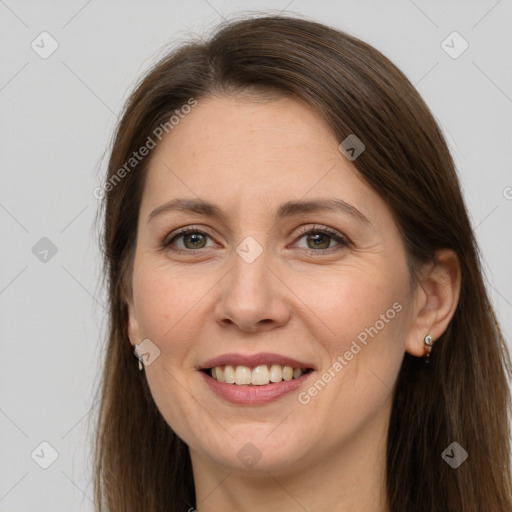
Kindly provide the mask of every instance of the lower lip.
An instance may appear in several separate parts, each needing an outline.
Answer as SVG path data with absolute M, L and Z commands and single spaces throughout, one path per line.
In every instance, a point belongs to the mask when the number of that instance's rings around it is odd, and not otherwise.
M 218 381 L 201 371 L 203 377 L 210 388 L 214 393 L 225 400 L 238 405 L 260 405 L 269 403 L 275 401 L 300 387 L 312 375 L 313 371 L 307 373 L 296 379 L 263 385 L 240 385 L 223 383 Z

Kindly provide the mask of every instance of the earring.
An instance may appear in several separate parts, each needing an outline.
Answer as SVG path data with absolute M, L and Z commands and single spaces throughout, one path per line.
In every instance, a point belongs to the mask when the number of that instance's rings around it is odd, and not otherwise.
M 143 368 L 142 359 L 137 353 L 137 349 L 139 345 L 137 344 L 136 343 L 134 350 L 134 354 L 138 359 L 139 372 L 140 370 L 141 372 Z
M 424 342 L 427 352 L 427 353 L 424 357 L 425 364 L 430 362 L 430 353 L 432 349 L 434 342 L 433 337 L 429 334 L 424 338 Z

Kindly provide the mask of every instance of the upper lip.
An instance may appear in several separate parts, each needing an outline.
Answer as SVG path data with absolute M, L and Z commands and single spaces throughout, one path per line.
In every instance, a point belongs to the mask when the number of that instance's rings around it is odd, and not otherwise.
M 312 364 L 297 360 L 283 355 L 272 353 L 261 353 L 249 355 L 245 355 L 234 353 L 229 353 L 218 356 L 211 359 L 202 364 L 199 369 L 202 370 L 219 366 L 229 365 L 236 366 L 244 366 L 253 367 L 268 364 L 272 365 L 273 364 L 284 366 L 290 366 L 295 369 L 298 368 L 309 368 L 314 369 Z

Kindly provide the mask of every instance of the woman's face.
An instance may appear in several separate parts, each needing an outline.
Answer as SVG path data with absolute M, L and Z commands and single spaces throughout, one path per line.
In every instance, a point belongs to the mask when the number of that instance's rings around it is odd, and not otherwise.
M 384 446 L 394 384 L 411 332 L 409 278 L 403 243 L 387 204 L 358 177 L 350 161 L 338 150 L 339 142 L 316 112 L 297 100 L 249 101 L 241 97 L 203 98 L 170 132 L 152 154 L 140 209 L 130 304 L 129 333 L 133 346 L 145 339 L 153 354 L 144 370 L 154 399 L 167 424 L 190 446 L 193 463 L 217 464 L 242 470 L 295 471 L 334 456 Z M 184 207 L 200 201 L 212 205 L 211 209 Z M 189 234 L 178 234 L 182 228 L 191 229 Z M 183 199 L 182 208 L 170 207 Z M 313 201 L 321 207 L 306 208 Z

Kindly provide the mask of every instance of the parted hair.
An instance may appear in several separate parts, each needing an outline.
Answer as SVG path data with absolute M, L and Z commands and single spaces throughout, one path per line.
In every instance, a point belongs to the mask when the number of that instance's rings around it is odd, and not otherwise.
M 222 23 L 208 39 L 194 38 L 169 52 L 145 73 L 128 99 L 112 140 L 105 184 L 125 165 L 132 153 L 145 144 L 149 135 L 191 99 L 243 93 L 285 95 L 305 101 L 322 117 L 340 142 L 353 133 L 365 144 L 365 150 L 352 164 L 363 179 L 388 205 L 404 240 L 412 287 L 418 285 L 419 269 L 435 260 L 435 249 L 450 248 L 457 254 L 462 272 L 459 302 L 449 326 L 433 347 L 430 365 L 406 353 L 393 390 L 393 400 L 387 445 L 387 503 L 391 512 L 500 512 L 512 510 L 509 431 L 511 363 L 505 342 L 486 290 L 480 252 L 471 226 L 452 157 L 434 116 L 409 80 L 389 59 L 370 45 L 338 29 L 295 16 L 255 15 Z M 127 282 L 131 280 L 138 216 L 149 156 L 107 190 L 102 202 L 100 243 L 104 258 L 104 277 L 109 299 L 108 326 L 105 336 L 104 365 L 96 393 L 100 405 L 95 425 L 94 468 L 95 499 L 98 512 L 182 512 L 197 506 L 188 447 L 164 420 L 152 398 L 144 372 L 139 372 L 128 336 Z M 455 440 L 468 452 L 468 459 L 456 470 L 444 461 L 440 454 Z

